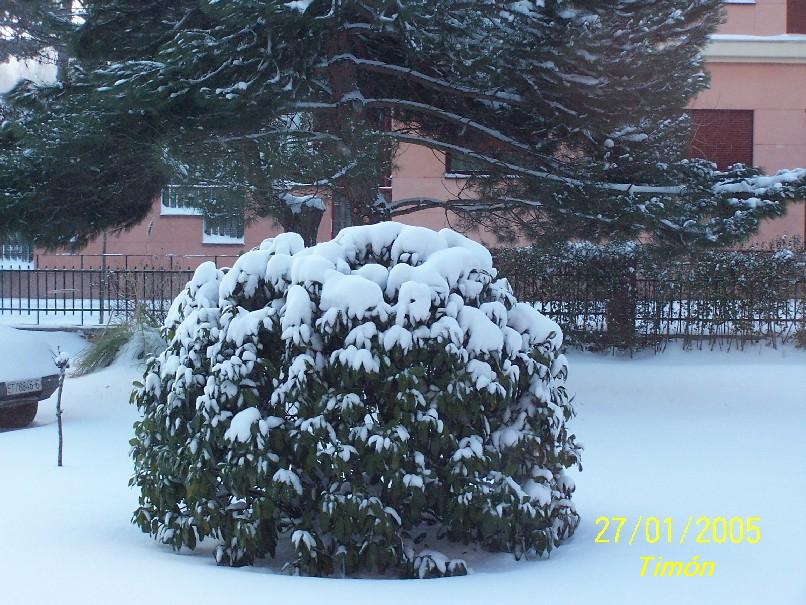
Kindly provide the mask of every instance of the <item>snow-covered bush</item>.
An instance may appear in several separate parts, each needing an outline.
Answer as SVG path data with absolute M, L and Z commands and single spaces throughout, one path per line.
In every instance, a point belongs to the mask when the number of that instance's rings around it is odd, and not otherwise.
M 142 492 L 134 520 L 143 530 L 178 549 L 210 536 L 220 541 L 215 554 L 218 564 L 243 565 L 273 555 L 280 539 L 289 539 L 288 570 L 315 575 L 391 569 L 412 577 L 465 574 L 466 565 L 427 548 L 443 538 L 521 555 L 544 555 L 573 532 L 579 520 L 570 499 L 575 486 L 564 470 L 578 464 L 579 448 L 565 426 L 574 413 L 564 385 L 567 370 L 559 327 L 527 304 L 516 301 L 506 280 L 498 280 L 486 248 L 452 231 L 383 223 L 345 229 L 332 241 L 305 248 L 298 234 L 283 234 L 242 255 L 228 272 L 204 262 L 173 304 L 164 327 L 171 344 L 151 362 L 132 396 L 142 413 L 132 445 L 136 471 L 132 481 Z

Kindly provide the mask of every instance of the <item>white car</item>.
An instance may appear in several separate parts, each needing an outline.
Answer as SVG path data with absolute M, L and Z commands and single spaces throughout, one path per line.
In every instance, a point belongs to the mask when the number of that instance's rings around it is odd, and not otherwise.
M 0 326 L 0 428 L 21 428 L 29 425 L 35 417 L 38 409 L 38 402 L 51 396 L 58 386 L 59 378 L 53 359 L 53 354 L 48 345 L 39 338 L 31 338 L 30 333 L 5 326 Z

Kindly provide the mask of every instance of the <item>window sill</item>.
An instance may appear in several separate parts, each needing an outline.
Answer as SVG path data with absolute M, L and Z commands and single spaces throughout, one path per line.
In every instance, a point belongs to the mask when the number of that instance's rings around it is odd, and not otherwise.
M 711 37 L 703 53 L 706 62 L 757 63 L 806 63 L 806 35 L 798 34 L 785 34 L 773 36 L 763 36 L 718 34 Z
M 235 237 L 218 235 L 213 235 L 204 233 L 202 237 L 202 244 L 207 245 L 244 245 L 244 237 L 239 238 Z
M 203 210 L 198 208 L 182 208 L 168 207 L 161 204 L 160 211 L 160 216 L 203 216 Z

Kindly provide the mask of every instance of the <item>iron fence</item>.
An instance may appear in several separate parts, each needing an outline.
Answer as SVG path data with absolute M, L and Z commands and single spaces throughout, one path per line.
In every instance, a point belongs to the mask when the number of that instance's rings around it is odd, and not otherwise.
M 572 291 L 550 292 L 551 288 L 541 283 L 539 293 L 531 297 L 538 308 L 561 325 L 568 341 L 577 344 L 638 348 L 649 345 L 661 346 L 672 340 L 681 340 L 686 344 L 697 343 L 717 344 L 722 342 L 764 340 L 774 344 L 790 340 L 799 330 L 806 330 L 806 280 L 796 283 L 785 296 L 752 296 L 729 291 L 732 284 L 725 283 L 723 292 L 704 293 L 686 280 L 665 281 L 640 276 L 620 288 L 599 289 L 588 283 L 572 282 Z
M 689 259 L 659 271 L 628 259 L 624 262 L 588 263 L 558 263 L 540 256 L 507 256 L 496 254 L 496 263 L 511 283 L 518 299 L 531 302 L 561 324 L 568 343 L 635 348 L 646 345 L 660 346 L 677 338 L 689 343 L 765 339 L 775 343 L 785 341 L 806 327 L 806 259 L 777 265 L 766 260 L 757 265 L 764 269 L 751 271 L 746 263 L 737 270 L 714 270 L 713 260 Z M 165 257 L 156 262 L 139 264 L 134 256 L 85 257 L 78 259 L 78 267 L 0 269 L 0 320 L 6 323 L 100 325 L 129 318 L 138 307 L 161 319 L 204 257 L 184 257 L 181 262 Z M 218 257 L 219 266 L 231 265 L 234 258 Z
M 633 349 L 651 345 L 659 349 L 672 340 L 681 340 L 684 345 L 712 345 L 763 340 L 775 345 L 789 340 L 806 329 L 806 253 L 781 254 L 774 251 L 746 251 L 709 253 L 659 264 L 655 260 L 632 256 L 608 256 L 565 262 L 543 253 L 499 251 L 497 265 L 509 280 L 518 299 L 532 302 L 561 326 L 567 342 L 593 348 L 613 347 Z
M 71 269 L 0 269 L 0 319 L 11 323 L 77 325 L 99 325 L 127 319 L 139 308 L 151 314 L 158 320 L 165 316 L 173 300 L 194 273 L 188 269 L 99 269 L 87 268 Z
M 139 308 L 148 312 L 158 320 L 164 317 L 172 301 L 184 286 L 200 263 L 210 260 L 219 266 L 232 265 L 238 256 L 230 255 L 160 255 L 138 254 L 44 254 L 32 255 L 30 264 L 0 265 L 0 322 L 22 324 L 99 325 L 127 319 Z

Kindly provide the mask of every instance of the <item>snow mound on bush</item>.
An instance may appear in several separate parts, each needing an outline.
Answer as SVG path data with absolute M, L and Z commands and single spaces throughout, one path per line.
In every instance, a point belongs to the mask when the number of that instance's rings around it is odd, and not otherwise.
M 271 554 L 280 536 L 291 536 L 295 558 L 287 563 L 294 571 L 318 575 L 393 567 L 413 576 L 454 575 L 466 571 L 461 561 L 449 562 L 428 549 L 417 552 L 418 534 L 437 523 L 449 537 L 520 555 L 547 553 L 576 527 L 578 519 L 570 500 L 573 485 L 563 471 L 578 462 L 578 447 L 565 428 L 574 412 L 564 386 L 567 364 L 560 352 L 563 337 L 557 324 L 514 297 L 507 281 L 498 278 L 487 248 L 451 230 L 434 231 L 391 222 L 343 229 L 335 239 L 306 249 L 298 234 L 281 234 L 240 257 L 229 271 L 204 262 L 172 305 L 164 326 L 170 347 L 150 364 L 135 398 L 145 418 L 136 425 L 135 480 L 144 497 L 134 519 L 144 530 L 179 549 L 212 535 L 221 541 L 215 555 L 220 564 L 241 565 Z
M 508 313 L 503 311 L 495 324 L 488 315 L 470 307 L 461 313 L 462 299 L 449 300 L 451 292 L 456 291 L 464 297 L 476 297 L 496 276 L 490 252 L 483 246 L 449 229 L 436 232 L 425 228 L 389 222 L 370 226 L 350 227 L 342 230 L 334 240 L 306 249 L 301 237 L 292 232 L 263 241 L 259 249 L 243 254 L 228 272 L 217 270 L 212 262 L 203 263 L 196 271 L 185 292 L 174 300 L 165 324 L 174 328 L 194 310 L 201 308 L 214 308 L 254 296 L 259 284 L 267 284 L 291 294 L 292 302 L 279 310 L 279 320 L 290 325 L 299 323 L 300 310 L 310 320 L 310 316 L 296 301 L 300 291 L 295 285 L 306 287 L 316 284 L 322 286 L 319 309 L 327 320 L 323 325 L 341 316 L 347 319 L 382 318 L 395 317 L 395 325 L 412 325 L 425 318 L 434 307 L 447 306 L 446 313 L 455 318 L 459 317 L 462 334 L 478 343 L 503 343 L 505 335 L 502 331 L 507 325 L 528 336 L 529 343 L 550 343 L 555 349 L 562 343 L 562 334 L 558 325 L 527 304 L 519 303 Z M 351 267 L 371 257 L 386 256 L 391 258 L 390 268 L 374 263 Z M 387 305 L 385 297 L 396 298 L 399 292 L 401 300 L 394 306 Z M 193 335 L 185 331 L 186 339 Z

